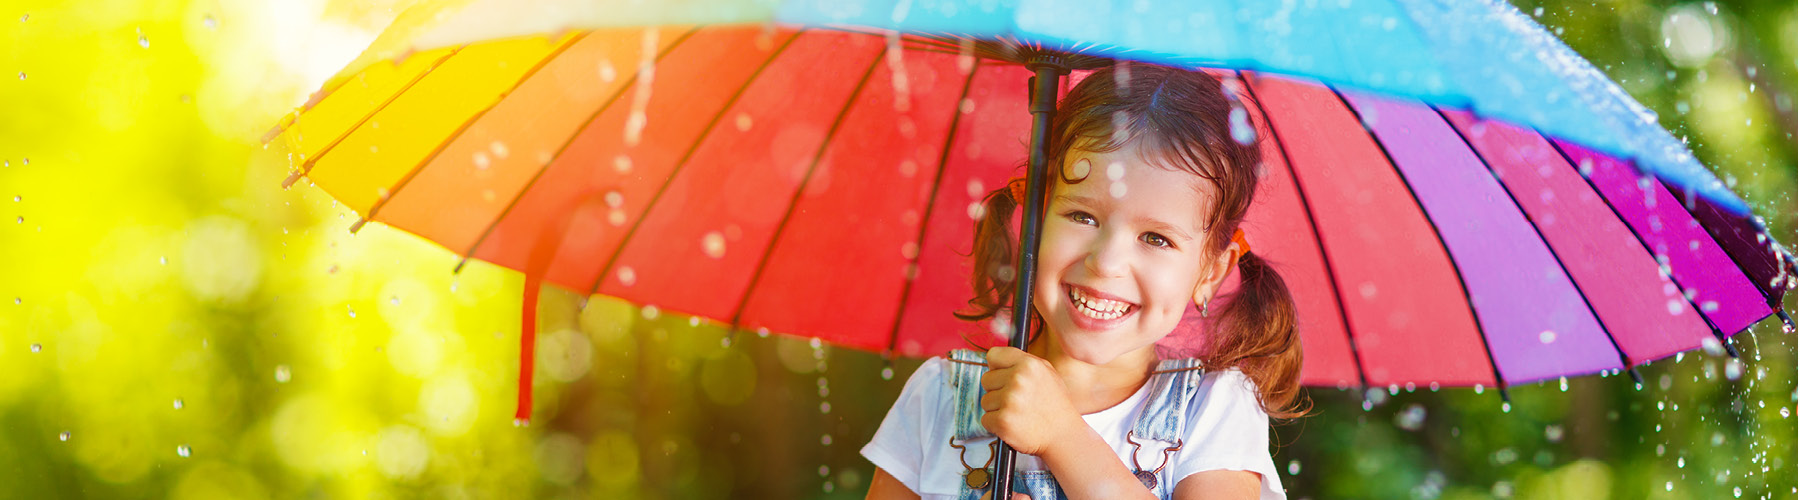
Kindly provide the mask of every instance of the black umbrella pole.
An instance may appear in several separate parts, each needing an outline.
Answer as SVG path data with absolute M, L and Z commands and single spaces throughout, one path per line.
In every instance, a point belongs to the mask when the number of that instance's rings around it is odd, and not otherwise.
M 1037 252 L 1043 223 L 1043 209 L 1048 187 L 1047 169 L 1049 137 L 1055 114 L 1059 79 L 1069 71 L 1062 65 L 1035 59 L 1028 64 L 1035 74 L 1028 83 L 1030 90 L 1030 111 L 1033 116 L 1027 177 L 1027 199 L 1021 202 L 1022 214 L 1018 263 L 1014 278 L 1016 286 L 1012 313 L 1010 346 L 1024 350 L 1027 346 Z M 992 478 L 995 482 L 991 500 L 1010 500 L 1012 493 L 1011 479 L 1017 453 L 1003 441 L 999 441 Z

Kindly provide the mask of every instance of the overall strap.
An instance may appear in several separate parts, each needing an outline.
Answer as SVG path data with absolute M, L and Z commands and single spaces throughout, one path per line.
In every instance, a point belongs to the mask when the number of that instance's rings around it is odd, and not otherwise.
M 1177 443 L 1185 433 L 1186 418 L 1192 405 L 1199 403 L 1193 397 L 1204 374 L 1198 359 L 1187 358 L 1183 359 L 1168 359 L 1161 361 L 1148 382 L 1151 386 L 1147 402 L 1137 419 L 1133 431 L 1137 437 L 1170 443 Z
M 948 381 L 954 402 L 955 416 L 953 437 L 959 441 L 989 438 L 994 436 L 979 422 L 984 413 L 979 400 L 985 393 L 980 381 L 982 376 L 988 371 L 985 361 L 985 353 L 978 351 L 959 349 L 951 352 L 948 367 Z

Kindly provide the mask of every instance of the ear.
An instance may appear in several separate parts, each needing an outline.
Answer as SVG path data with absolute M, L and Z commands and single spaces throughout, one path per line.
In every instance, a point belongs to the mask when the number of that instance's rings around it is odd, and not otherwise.
M 1242 250 L 1237 243 L 1233 241 L 1224 250 L 1204 260 L 1201 266 L 1201 277 L 1195 288 L 1193 299 L 1196 307 L 1211 300 L 1231 271 L 1236 268 L 1242 254 Z

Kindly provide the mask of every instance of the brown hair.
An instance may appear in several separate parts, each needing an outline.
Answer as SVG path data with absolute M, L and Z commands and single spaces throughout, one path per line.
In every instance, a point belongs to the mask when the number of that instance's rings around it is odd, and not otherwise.
M 1261 155 L 1239 96 L 1207 73 L 1140 63 L 1125 63 L 1095 71 L 1062 98 L 1051 127 L 1048 165 L 1065 184 L 1082 180 L 1064 178 L 1062 163 L 1073 148 L 1102 153 L 1116 151 L 1135 142 L 1161 156 L 1153 164 L 1190 173 L 1212 182 L 1217 189 L 1204 246 L 1211 253 L 1224 251 L 1247 211 L 1257 187 Z M 1198 357 L 1209 370 L 1238 368 L 1255 383 L 1263 410 L 1275 419 L 1300 417 L 1311 407 L 1300 395 L 1299 373 L 1302 357 L 1293 299 L 1281 276 L 1255 253 L 1244 253 L 1237 264 L 1241 285 L 1220 304 L 1209 307 L 1212 314 Z M 1009 224 L 1020 203 L 1005 186 L 986 195 L 983 216 L 976 226 L 972 280 L 975 296 L 968 301 L 971 311 L 956 313 L 959 318 L 974 321 L 992 318 L 1012 305 L 1016 252 L 1015 232 Z M 1042 318 L 1032 311 L 1032 342 L 1043 328 Z

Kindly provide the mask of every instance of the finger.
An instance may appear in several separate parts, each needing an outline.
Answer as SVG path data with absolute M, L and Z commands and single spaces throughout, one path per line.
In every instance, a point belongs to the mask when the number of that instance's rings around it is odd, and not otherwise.
M 997 346 L 989 349 L 986 355 L 986 359 L 991 369 L 1009 367 L 1014 365 L 1029 354 L 1022 350 L 1007 346 Z
M 1031 497 L 1025 494 L 1016 492 L 1012 494 L 1012 500 L 1031 500 Z
M 981 397 L 979 401 L 982 409 L 987 412 L 993 412 L 1001 409 L 1003 398 L 1000 396 L 993 393 L 989 393 Z
M 981 376 L 980 382 L 983 389 L 990 392 L 1002 389 L 1012 380 L 1015 371 L 1011 369 L 1001 369 L 999 370 L 991 370 Z

